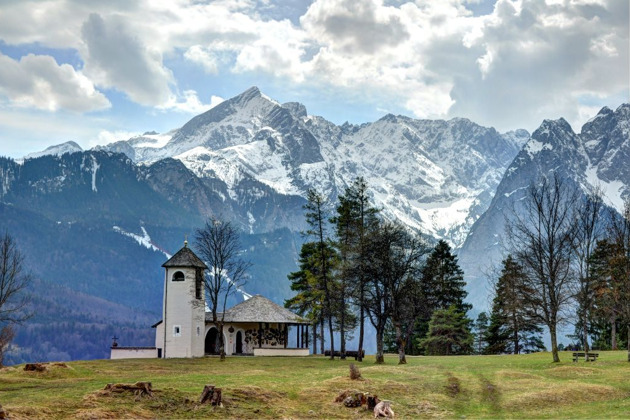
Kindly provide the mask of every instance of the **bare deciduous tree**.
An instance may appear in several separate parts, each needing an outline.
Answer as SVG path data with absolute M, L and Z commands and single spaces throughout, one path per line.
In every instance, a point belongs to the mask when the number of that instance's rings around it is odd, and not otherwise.
M 582 335 L 582 339 L 585 352 L 589 352 L 588 333 L 594 302 L 594 292 L 593 281 L 590 275 L 590 262 L 598 239 L 600 239 L 602 232 L 602 225 L 600 221 L 600 217 L 603 203 L 601 188 L 596 188 L 592 193 L 587 196 L 578 209 L 576 223 L 576 235 L 574 241 L 574 250 L 576 258 L 577 276 L 577 281 L 575 294 L 578 305 L 578 316 L 581 322 Z
M 0 238 L 0 366 L 2 366 L 4 351 L 13 338 L 14 334 L 13 324 L 20 324 L 31 316 L 26 310 L 29 302 L 28 298 L 24 292 L 31 281 L 31 275 L 28 273 L 24 264 L 24 258 L 12 236 L 6 231 L 4 236 Z
M 552 178 L 543 177 L 538 183 L 531 184 L 523 202 L 524 208 L 522 213 L 514 212 L 512 221 L 507 224 L 507 236 L 513 253 L 527 272 L 526 282 L 531 294 L 525 297 L 525 303 L 533 319 L 547 327 L 551 338 L 553 361 L 559 362 L 557 343 L 557 327 L 566 320 L 564 311 L 572 299 L 571 284 L 574 279 L 572 268 L 573 247 L 576 230 L 574 210 L 579 196 L 577 189 L 569 187 L 555 172 Z
M 212 313 L 213 323 L 218 327 L 219 333 L 220 352 L 221 360 L 225 360 L 225 345 L 223 337 L 224 317 L 228 297 L 233 294 L 245 284 L 247 272 L 252 263 L 241 259 L 241 247 L 239 233 L 235 226 L 230 222 L 213 218 L 208 220 L 202 229 L 197 229 L 195 234 L 196 248 L 199 254 L 209 268 L 204 277 L 205 290 L 208 297 L 208 305 Z M 221 315 L 219 319 L 219 311 L 221 311 Z
M 371 322 L 375 328 L 377 345 L 376 364 L 384 363 L 384 334 L 387 323 L 390 318 L 396 330 L 396 338 L 399 354 L 399 363 L 406 363 L 405 351 L 407 331 L 403 331 L 403 324 L 410 322 L 409 315 L 404 306 L 410 303 L 409 298 L 412 293 L 419 288 L 417 284 L 419 276 L 419 265 L 421 257 L 426 253 L 426 248 L 422 243 L 407 232 L 401 225 L 388 222 L 383 222 L 370 233 L 368 247 L 368 270 L 365 306 Z

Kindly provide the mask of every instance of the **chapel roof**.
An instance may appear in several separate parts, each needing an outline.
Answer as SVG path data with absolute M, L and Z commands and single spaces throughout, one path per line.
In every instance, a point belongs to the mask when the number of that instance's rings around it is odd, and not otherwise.
M 183 248 L 182 248 L 168 260 L 161 267 L 191 267 L 198 268 L 207 269 L 206 264 L 188 247 L 186 242 Z
M 225 311 L 224 322 L 242 322 L 246 323 L 253 322 L 278 323 L 307 324 L 308 322 L 296 314 L 278 305 L 265 297 L 259 295 L 255 295 L 247 300 Z M 206 311 L 206 321 L 212 321 L 212 314 Z

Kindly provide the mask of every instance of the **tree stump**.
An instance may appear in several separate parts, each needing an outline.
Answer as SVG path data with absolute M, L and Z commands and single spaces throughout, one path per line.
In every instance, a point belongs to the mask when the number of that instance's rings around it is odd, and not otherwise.
M 222 392 L 221 388 L 217 388 L 213 385 L 205 385 L 200 397 L 199 403 L 204 404 L 208 402 L 213 406 L 220 406 L 222 398 Z
M 369 410 L 373 410 L 378 403 L 380 402 L 380 399 L 375 395 L 371 396 L 368 396 L 367 399 L 367 409 Z
M 137 396 L 145 396 L 153 397 L 152 388 L 151 382 L 137 382 L 134 384 L 107 384 L 103 390 L 109 391 L 115 393 L 121 393 L 126 391 L 133 392 Z
M 46 364 L 40 363 L 26 363 L 24 367 L 24 371 L 32 371 L 43 372 L 47 370 Z
M 344 406 L 349 407 L 359 407 L 366 402 L 366 395 L 360 392 L 356 392 L 346 397 L 343 402 Z

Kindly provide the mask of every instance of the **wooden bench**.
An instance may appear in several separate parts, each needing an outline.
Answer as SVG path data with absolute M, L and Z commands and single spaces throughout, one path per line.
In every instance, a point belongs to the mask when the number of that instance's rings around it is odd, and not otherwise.
M 352 357 L 356 360 L 358 360 L 359 352 L 357 351 L 350 350 L 346 350 L 345 355 L 346 353 L 346 357 Z M 341 355 L 340 351 L 335 351 L 334 354 L 335 357 L 340 357 Z M 325 350 L 324 355 L 330 357 L 330 350 Z M 363 350 L 362 353 L 362 358 L 366 357 L 365 356 L 365 350 Z
M 573 355 L 573 362 L 578 362 L 580 358 L 584 358 L 586 362 L 595 361 L 596 361 L 599 354 L 597 353 L 589 352 L 588 354 L 584 352 L 574 352 Z

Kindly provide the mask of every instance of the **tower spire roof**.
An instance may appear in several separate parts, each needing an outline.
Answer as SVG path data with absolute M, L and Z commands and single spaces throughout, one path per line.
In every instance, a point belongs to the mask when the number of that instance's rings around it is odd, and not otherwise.
M 206 269 L 208 268 L 204 262 L 187 246 L 187 240 L 183 248 L 182 248 L 161 266 L 166 268 L 170 267 L 190 267 Z

